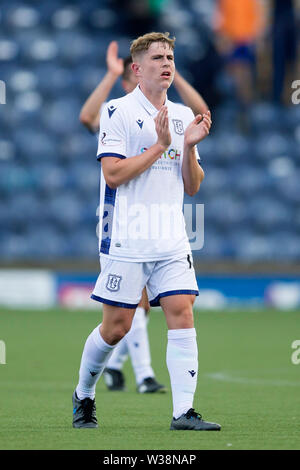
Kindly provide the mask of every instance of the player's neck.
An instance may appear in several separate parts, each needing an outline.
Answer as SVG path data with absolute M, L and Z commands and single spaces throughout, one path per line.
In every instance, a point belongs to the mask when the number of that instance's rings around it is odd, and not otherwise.
M 140 88 L 142 92 L 146 97 L 153 105 L 155 108 L 159 110 L 164 104 L 166 100 L 167 92 L 167 90 L 155 90 L 147 88 L 144 84 L 139 84 Z

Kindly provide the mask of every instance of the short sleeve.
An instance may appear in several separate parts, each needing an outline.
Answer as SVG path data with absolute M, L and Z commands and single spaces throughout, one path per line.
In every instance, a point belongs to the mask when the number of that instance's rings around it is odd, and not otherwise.
M 102 157 L 111 156 L 122 158 L 126 158 L 126 135 L 125 122 L 119 104 L 111 101 L 101 109 L 100 123 L 100 127 L 98 144 L 97 159 L 101 160 Z

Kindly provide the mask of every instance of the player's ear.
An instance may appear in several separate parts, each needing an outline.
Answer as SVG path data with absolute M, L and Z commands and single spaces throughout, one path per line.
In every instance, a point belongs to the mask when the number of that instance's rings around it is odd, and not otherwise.
M 140 64 L 139 64 L 135 62 L 134 62 L 131 64 L 131 68 L 135 76 L 139 76 L 140 74 Z

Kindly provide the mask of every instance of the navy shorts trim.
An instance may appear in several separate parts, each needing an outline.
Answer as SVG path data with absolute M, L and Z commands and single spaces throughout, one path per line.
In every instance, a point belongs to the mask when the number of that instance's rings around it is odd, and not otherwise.
M 103 303 L 114 306 L 117 306 L 123 308 L 127 308 L 136 309 L 138 305 L 139 304 L 130 304 L 114 301 L 102 298 L 93 294 L 91 296 L 92 299 L 97 301 Z
M 160 298 L 173 295 L 180 295 L 185 294 L 190 295 L 194 295 L 198 296 L 199 295 L 199 291 L 193 290 L 172 290 L 174 291 L 169 291 L 162 293 L 161 293 L 154 299 L 150 301 L 150 306 L 154 307 L 156 306 L 160 306 Z

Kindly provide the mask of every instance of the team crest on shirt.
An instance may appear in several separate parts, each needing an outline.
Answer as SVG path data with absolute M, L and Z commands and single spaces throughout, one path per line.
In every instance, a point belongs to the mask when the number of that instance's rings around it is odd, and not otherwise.
M 112 292 L 116 292 L 120 290 L 120 283 L 122 279 L 122 277 L 114 274 L 109 274 L 107 280 L 106 288 L 110 291 Z
M 178 119 L 172 119 L 172 120 L 174 127 L 175 133 L 180 134 L 178 135 L 183 135 L 184 133 L 183 121 Z

